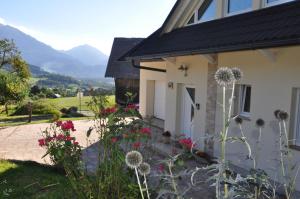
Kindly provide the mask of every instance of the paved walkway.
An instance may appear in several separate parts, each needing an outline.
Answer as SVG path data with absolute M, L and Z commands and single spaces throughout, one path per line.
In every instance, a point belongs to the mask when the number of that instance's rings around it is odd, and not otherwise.
M 42 137 L 40 132 L 50 126 L 48 122 L 43 124 L 38 124 L 26 125 L 11 127 L 4 128 L 0 129 L 0 158 L 7 159 L 24 160 L 28 160 L 35 161 L 41 163 L 50 163 L 49 158 L 42 159 L 42 157 L 45 153 L 45 149 L 44 149 L 38 145 L 38 140 Z M 93 121 L 88 121 L 85 120 L 81 121 L 74 121 L 74 123 L 76 130 L 73 134 L 76 138 L 80 145 L 85 148 L 96 141 L 97 136 L 94 134 L 91 135 L 90 143 L 87 145 L 86 137 L 86 133 L 89 127 L 93 126 Z

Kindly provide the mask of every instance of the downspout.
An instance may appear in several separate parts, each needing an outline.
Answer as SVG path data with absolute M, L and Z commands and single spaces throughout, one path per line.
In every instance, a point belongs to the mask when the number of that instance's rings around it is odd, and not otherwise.
M 165 69 L 161 69 L 148 67 L 143 66 L 139 65 L 136 65 L 134 61 L 134 59 L 132 59 L 131 62 L 133 67 L 139 69 L 148 70 L 153 71 L 166 73 L 166 70 Z

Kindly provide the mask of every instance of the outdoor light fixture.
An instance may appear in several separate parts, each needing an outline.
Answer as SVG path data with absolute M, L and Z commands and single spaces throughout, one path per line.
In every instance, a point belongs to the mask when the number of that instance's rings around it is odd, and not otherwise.
M 173 89 L 174 85 L 173 82 L 168 82 L 168 88 Z
M 177 69 L 179 70 L 183 72 L 184 72 L 184 76 L 186 77 L 187 76 L 187 72 L 189 68 L 187 68 L 189 67 L 184 64 L 183 64 Z

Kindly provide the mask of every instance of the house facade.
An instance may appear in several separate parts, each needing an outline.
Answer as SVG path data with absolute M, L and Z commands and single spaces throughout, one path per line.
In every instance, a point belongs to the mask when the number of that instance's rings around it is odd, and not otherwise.
M 235 97 L 234 113 L 244 119 L 245 134 L 251 145 L 255 147 L 258 134 L 255 120 L 262 118 L 265 122 L 262 137 L 263 145 L 258 166 L 268 172 L 274 179 L 278 180 L 276 174 L 278 166 L 278 141 L 279 135 L 278 124 L 274 116 L 274 111 L 278 109 L 287 111 L 290 115 L 287 125 L 291 142 L 291 149 L 295 156 L 294 161 L 300 164 L 300 1 L 278 0 L 178 0 L 163 25 L 145 40 L 125 54 L 123 58 L 139 60 L 142 67 L 163 69 L 160 71 L 140 70 L 140 110 L 143 116 L 153 116 L 165 120 L 164 129 L 171 132 L 173 136 L 184 134 L 197 142 L 197 147 L 214 156 L 220 154 L 219 143 L 207 138 L 220 133 L 222 122 L 221 91 L 213 77 L 219 67 L 239 67 L 243 73 L 243 79 L 239 83 Z M 251 161 L 245 159 L 247 150 L 243 144 L 234 143 L 227 146 L 227 156 L 233 163 L 243 168 L 251 168 Z M 239 127 L 233 122 L 230 127 L 231 136 L 239 133 Z M 297 190 L 300 190 L 300 176 L 297 180 Z

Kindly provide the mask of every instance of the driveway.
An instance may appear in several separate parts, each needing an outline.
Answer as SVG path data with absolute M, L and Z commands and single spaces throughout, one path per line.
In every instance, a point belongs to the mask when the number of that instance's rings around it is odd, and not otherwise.
M 12 127 L 8 127 L 0 129 L 0 159 L 30 160 L 35 161 L 41 163 L 45 163 L 49 164 L 50 162 L 48 158 L 41 159 L 45 153 L 45 149 L 38 145 L 38 140 L 42 137 L 40 132 L 50 126 L 49 122 L 48 123 L 40 124 L 25 125 Z M 80 145 L 85 148 L 96 141 L 97 137 L 96 133 L 92 133 L 88 144 L 86 138 L 86 133 L 89 128 L 93 126 L 93 121 L 82 120 L 84 121 L 74 121 L 74 123 L 76 130 L 71 136 L 75 136 Z

